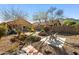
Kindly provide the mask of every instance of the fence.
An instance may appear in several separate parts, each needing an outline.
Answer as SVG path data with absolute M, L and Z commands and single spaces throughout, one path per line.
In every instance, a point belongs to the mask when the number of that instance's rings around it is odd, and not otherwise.
M 52 26 L 52 28 L 51 28 L 53 32 L 63 33 L 72 34 L 79 34 L 79 29 L 74 26 L 71 26 L 63 25 L 61 26 Z

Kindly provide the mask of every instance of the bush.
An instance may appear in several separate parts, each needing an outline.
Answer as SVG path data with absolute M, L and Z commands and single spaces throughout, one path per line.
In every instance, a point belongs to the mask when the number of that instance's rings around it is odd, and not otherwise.
M 52 54 L 52 51 L 48 50 L 46 50 L 44 51 L 46 55 Z
M 6 51 L 10 54 L 11 54 L 16 51 L 17 51 L 18 45 L 17 44 L 12 46 L 11 45 L 10 50 Z
M 41 32 L 37 35 L 43 36 L 47 36 L 49 35 L 45 32 Z
M 13 38 L 9 40 L 13 43 L 16 42 L 16 38 Z
M 21 41 L 24 41 L 27 37 L 27 35 L 21 35 L 17 38 Z
M 76 22 L 71 20 L 65 20 L 62 22 L 66 25 L 72 25 L 76 24 Z
M 32 41 L 35 42 L 37 42 L 41 40 L 41 38 L 39 37 L 34 36 Z
M 41 29 L 41 32 L 45 32 L 45 30 L 43 29 Z
M 75 31 L 78 33 L 79 33 L 79 23 L 78 23 L 74 25 L 76 29 Z
M 9 35 L 13 34 L 17 34 L 17 33 L 16 29 L 9 29 L 8 34 Z
M 51 30 L 49 29 L 52 27 L 47 26 L 45 28 L 44 26 L 44 30 L 47 32 Z
M 31 32 L 35 32 L 35 30 L 32 26 L 30 30 Z
M 31 43 L 40 41 L 42 39 L 40 37 L 34 36 L 28 36 L 25 41 L 25 42 L 30 43 L 31 41 Z
M 21 34 L 21 30 L 17 29 L 16 30 L 16 31 L 19 37 Z
M 78 23 L 74 25 L 75 27 L 79 29 L 79 23 Z
M 4 25 L 0 25 L 0 37 L 5 36 L 3 35 L 7 35 L 6 34 L 7 27 Z

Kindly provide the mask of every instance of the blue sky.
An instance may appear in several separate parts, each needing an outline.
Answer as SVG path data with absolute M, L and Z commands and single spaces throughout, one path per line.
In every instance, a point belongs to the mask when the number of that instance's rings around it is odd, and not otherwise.
M 50 8 L 52 6 L 58 8 L 59 9 L 63 9 L 64 13 L 64 16 L 67 17 L 79 19 L 79 4 L 3 4 L 1 5 L 0 3 L 0 10 L 1 8 L 4 9 L 9 8 L 7 9 L 11 8 L 15 8 L 22 9 L 26 14 L 27 12 L 29 16 L 28 20 L 31 21 L 32 21 L 32 17 L 35 11 L 36 12 L 43 11 L 47 11 L 49 7 Z M 2 20 L 1 18 L 0 20 Z

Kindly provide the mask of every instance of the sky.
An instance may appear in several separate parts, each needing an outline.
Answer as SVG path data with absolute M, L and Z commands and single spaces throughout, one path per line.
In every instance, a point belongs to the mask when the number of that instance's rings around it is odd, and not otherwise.
M 23 12 L 28 13 L 28 17 L 29 15 L 28 20 L 29 21 L 33 22 L 31 21 L 33 21 L 32 18 L 33 14 L 36 12 L 43 11 L 47 11 L 51 6 L 55 7 L 59 9 L 62 9 L 64 12 L 64 16 L 67 17 L 72 18 L 79 19 L 79 4 L 0 4 L 0 9 L 4 9 L 9 8 L 7 9 L 14 8 L 21 9 Z M 1 22 L 3 19 L 0 19 Z

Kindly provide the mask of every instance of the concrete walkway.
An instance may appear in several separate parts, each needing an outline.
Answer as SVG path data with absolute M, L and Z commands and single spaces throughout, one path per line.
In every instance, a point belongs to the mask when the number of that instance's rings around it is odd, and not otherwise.
M 56 40 L 54 39 L 53 40 L 49 40 L 50 36 L 48 36 L 42 39 L 41 39 L 41 41 L 45 41 L 45 43 L 52 45 L 52 46 L 59 47 L 59 48 L 62 48 L 66 40 L 66 38 L 57 37 L 57 39 Z M 45 41 L 46 40 L 46 41 Z

